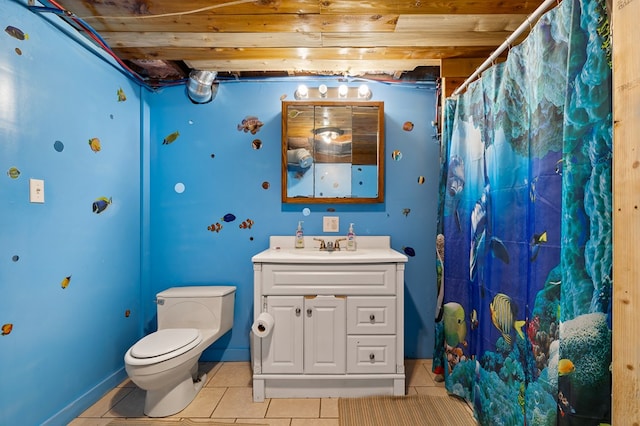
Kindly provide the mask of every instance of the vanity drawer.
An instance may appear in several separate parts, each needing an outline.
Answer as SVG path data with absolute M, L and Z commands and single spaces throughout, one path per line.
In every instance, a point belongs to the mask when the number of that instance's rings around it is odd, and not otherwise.
M 347 299 L 347 334 L 395 334 L 396 330 L 396 297 L 371 297 L 349 296 Z
M 347 336 L 347 373 L 396 373 L 396 361 L 395 357 L 396 351 L 396 336 L 384 335 L 386 336 Z
M 367 294 L 376 295 L 394 295 L 396 291 L 396 277 L 397 269 L 396 264 L 378 264 L 356 265 L 334 264 L 273 264 L 263 264 L 260 272 L 262 280 L 262 290 L 264 295 L 363 295 Z

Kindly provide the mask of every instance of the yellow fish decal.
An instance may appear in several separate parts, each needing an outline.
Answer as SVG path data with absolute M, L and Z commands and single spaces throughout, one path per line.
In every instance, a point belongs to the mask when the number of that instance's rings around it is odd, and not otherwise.
M 66 289 L 67 288 L 69 284 L 71 279 L 71 275 L 66 277 L 61 281 L 61 287 L 62 289 Z
M 119 88 L 117 92 L 118 102 L 123 102 L 127 100 L 126 95 L 123 89 L 121 88 Z
M 6 335 L 10 334 L 13 328 L 13 324 L 9 323 L 2 325 L 1 329 L 2 331 L 1 335 Z
M 173 143 L 180 135 L 179 131 L 176 131 L 166 136 L 163 141 L 162 144 L 168 144 L 166 145 Z
M 510 297 L 502 293 L 497 293 L 490 305 L 490 309 L 492 322 L 496 328 L 500 331 L 505 341 L 510 345 L 512 342 L 512 338 L 510 334 L 512 328 L 515 329 L 519 336 L 524 339 L 522 328 L 526 322 L 522 320 L 515 320 Z
M 88 140 L 90 141 L 88 142 L 90 147 L 93 152 L 97 152 L 101 151 L 101 143 L 99 139 L 100 138 L 93 138 Z
M 565 359 L 560 359 L 558 363 L 558 372 L 559 376 L 562 376 L 567 375 L 575 371 L 575 366 L 571 360 L 564 358 Z

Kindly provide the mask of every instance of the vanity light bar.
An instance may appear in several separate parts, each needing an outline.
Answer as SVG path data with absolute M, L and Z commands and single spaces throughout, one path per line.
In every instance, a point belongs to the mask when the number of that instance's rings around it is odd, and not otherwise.
M 357 87 L 348 87 L 347 85 L 343 84 L 337 87 L 328 87 L 324 84 L 319 85 L 317 88 L 310 88 L 304 84 L 300 84 L 294 93 L 295 100 L 318 99 L 332 99 L 345 100 L 349 99 L 368 100 L 372 99 L 372 92 L 366 84 L 362 84 Z

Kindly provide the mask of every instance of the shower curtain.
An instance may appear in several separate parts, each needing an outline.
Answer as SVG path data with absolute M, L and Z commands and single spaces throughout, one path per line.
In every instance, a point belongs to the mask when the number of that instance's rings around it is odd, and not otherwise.
M 612 251 L 611 206 L 612 117 L 609 24 L 605 1 L 565 0 L 541 18 L 522 44 L 511 49 L 505 62 L 491 67 L 457 99 L 447 99 L 441 154 L 441 200 L 436 257 L 441 299 L 437 311 L 433 370 L 442 374 L 448 391 L 471 402 L 477 419 L 481 425 L 597 425 L 610 423 L 611 397 L 611 321 Z

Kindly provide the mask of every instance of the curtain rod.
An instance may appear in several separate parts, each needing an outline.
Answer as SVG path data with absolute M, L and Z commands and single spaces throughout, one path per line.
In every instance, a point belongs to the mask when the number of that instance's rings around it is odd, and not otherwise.
M 496 49 L 489 57 L 489 58 L 478 67 L 471 76 L 466 79 L 452 94 L 452 96 L 456 96 L 470 84 L 477 76 L 491 65 L 492 65 L 495 59 L 503 53 L 505 49 L 511 47 L 513 43 L 525 30 L 530 29 L 533 24 L 545 13 L 551 4 L 556 3 L 560 4 L 560 0 L 545 0 L 532 14 L 528 16 L 526 20 L 507 38 L 505 42 Z

